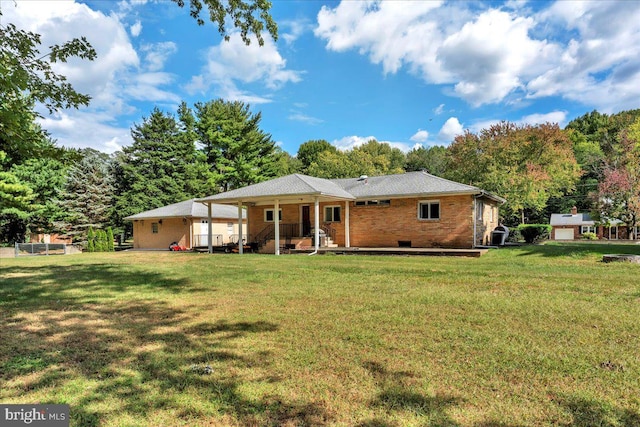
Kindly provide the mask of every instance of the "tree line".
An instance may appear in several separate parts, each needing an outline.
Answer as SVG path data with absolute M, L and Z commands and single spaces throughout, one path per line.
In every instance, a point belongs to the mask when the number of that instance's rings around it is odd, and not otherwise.
M 552 213 L 569 212 L 572 206 L 594 214 L 600 222 L 616 219 L 636 226 L 640 207 L 640 109 L 611 115 L 592 112 L 573 120 L 563 130 L 556 124 L 524 125 L 502 122 L 476 133 L 467 131 L 448 146 L 417 147 L 406 153 L 385 143 L 373 140 L 349 150 L 340 150 L 324 139 L 303 142 L 294 156 L 278 148 L 270 135 L 260 128 L 261 114 L 251 112 L 250 106 L 241 102 L 218 99 L 189 106 L 183 102 L 175 115 L 156 108 L 131 129 L 133 144 L 110 156 L 92 149 L 72 150 L 57 147 L 53 141 L 46 140 L 45 150 L 3 169 L 3 186 L 11 175 L 15 192 L 12 206 L 7 210 L 4 199 L 0 222 L 2 242 L 21 241 L 28 231 L 55 232 L 86 240 L 87 230 L 113 228 L 119 234 L 131 229 L 124 217 L 187 199 L 215 194 L 292 173 L 298 173 L 327 178 L 339 178 L 381 175 L 423 170 L 434 175 L 483 188 L 508 199 L 502 210 L 502 221 L 510 225 L 527 222 L 546 223 Z M 3 156 L 18 156 L 14 149 Z
M 85 39 L 75 39 L 61 46 L 52 46 L 49 55 L 38 54 L 39 35 L 19 30 L 10 24 L 0 27 L 0 41 L 3 47 L 0 58 L 0 176 L 0 243 L 23 241 L 29 232 L 58 233 L 85 241 L 89 230 L 106 230 L 111 227 L 119 234 L 127 233 L 131 225 L 124 220 L 126 216 L 195 197 L 202 197 L 293 173 L 301 173 L 324 178 L 340 178 L 381 175 L 423 170 L 437 176 L 476 186 L 508 199 L 500 213 L 505 224 L 548 222 L 551 213 L 569 212 L 573 205 L 604 223 L 616 219 L 635 227 L 640 215 L 640 109 L 609 115 L 594 111 L 572 121 L 562 130 L 557 124 L 525 125 L 502 122 L 475 133 L 468 131 L 456 137 L 449 146 L 417 147 L 406 153 L 385 143 L 373 140 L 349 150 L 340 150 L 327 141 L 320 139 L 303 142 L 293 156 L 277 147 L 270 134 L 260 128 L 261 112 L 254 113 L 247 103 L 217 99 L 188 105 L 182 102 L 175 115 L 155 108 L 131 129 L 133 144 L 110 156 L 92 149 L 75 150 L 59 147 L 37 123 L 36 102 L 52 111 L 61 108 L 76 108 L 89 102 L 89 96 L 78 93 L 60 76 L 52 71 L 51 63 L 77 57 L 92 60 L 96 54 Z

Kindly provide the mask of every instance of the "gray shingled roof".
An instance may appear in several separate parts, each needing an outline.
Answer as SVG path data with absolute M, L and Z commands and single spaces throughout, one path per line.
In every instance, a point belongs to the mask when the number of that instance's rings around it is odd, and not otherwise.
M 331 180 L 358 199 L 367 198 L 371 198 L 412 196 L 430 194 L 464 193 L 473 194 L 477 194 L 483 191 L 477 187 L 463 184 L 437 177 L 424 172 L 410 172 L 402 174 L 368 177 L 365 179 L 360 178 L 338 179 Z
M 437 177 L 424 172 L 411 172 L 407 173 L 363 178 L 333 179 L 324 179 L 298 174 L 289 175 L 205 198 L 200 201 L 228 201 L 247 200 L 259 198 L 263 199 L 279 197 L 304 196 L 318 195 L 341 199 L 363 199 L 455 194 L 483 194 L 499 202 L 504 202 L 504 199 L 484 191 L 477 187 L 463 184 Z
M 342 199 L 354 199 L 354 196 L 350 194 L 330 180 L 308 176 L 300 174 L 294 174 L 277 178 L 264 182 L 251 185 L 212 196 L 199 200 L 206 201 L 244 199 L 273 197 L 280 196 L 327 196 Z
M 201 203 L 196 202 L 195 199 L 189 199 L 181 202 L 150 210 L 126 217 L 125 220 L 137 220 L 141 219 L 182 217 L 193 218 L 208 218 L 207 206 Z M 212 218 L 238 219 L 238 214 L 237 207 L 233 206 L 218 204 L 212 204 Z M 246 213 L 243 209 L 243 218 L 246 218 Z
M 569 225 L 589 225 L 591 226 L 595 224 L 588 213 L 579 213 L 574 215 L 572 214 L 551 214 L 550 225 Z
M 589 213 L 579 213 L 575 215 L 571 214 L 551 214 L 550 225 L 554 226 L 565 226 L 580 225 L 591 226 L 595 225 L 595 221 L 591 217 Z M 608 223 L 615 226 L 624 224 L 623 222 L 617 219 L 612 219 Z

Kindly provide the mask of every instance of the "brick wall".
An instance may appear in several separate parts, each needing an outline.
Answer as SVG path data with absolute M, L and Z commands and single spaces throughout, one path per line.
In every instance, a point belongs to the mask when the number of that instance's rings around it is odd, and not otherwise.
M 351 210 L 351 245 L 358 247 L 397 247 L 400 241 L 411 241 L 411 247 L 452 247 L 467 248 L 472 247 L 473 239 L 473 198 L 469 196 L 447 196 L 449 197 L 428 198 L 392 199 L 390 206 L 353 206 Z M 440 201 L 440 220 L 418 220 L 418 202 L 423 201 Z
M 412 247 L 436 247 L 469 248 L 473 246 L 473 228 L 474 222 L 473 211 L 474 199 L 472 195 L 425 198 L 392 199 L 390 205 L 355 206 L 354 202 L 350 202 L 350 244 L 354 247 L 398 247 L 400 241 L 411 241 Z M 336 230 L 335 243 L 342 247 L 346 244 L 345 225 L 345 201 L 320 203 L 320 224 L 324 225 L 325 206 L 341 206 L 341 222 L 327 223 Z M 482 227 L 479 240 L 485 240 L 490 233 L 498 224 L 498 209 L 495 203 L 487 199 L 485 202 L 488 207 L 479 221 Z M 254 236 L 261 232 L 269 223 L 264 222 L 264 209 L 273 209 L 273 205 L 266 206 L 253 206 L 249 208 L 249 233 Z M 418 220 L 418 203 L 422 201 L 440 201 L 440 220 Z M 283 224 L 300 224 L 301 204 L 285 204 L 280 206 Z M 309 205 L 311 227 L 314 227 L 314 205 Z M 491 221 L 491 209 L 493 209 L 493 221 Z

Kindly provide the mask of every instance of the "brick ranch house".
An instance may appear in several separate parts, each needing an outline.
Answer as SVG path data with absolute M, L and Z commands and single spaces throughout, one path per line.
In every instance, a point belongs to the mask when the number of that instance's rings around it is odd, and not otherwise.
M 622 221 L 616 220 L 607 225 L 597 225 L 588 213 L 578 213 L 577 209 L 574 205 L 570 214 L 551 214 L 550 223 L 552 227 L 550 238 L 552 240 L 580 240 L 585 233 L 595 233 L 599 239 L 612 240 L 621 240 L 625 239 L 640 240 L 640 226 L 636 226 L 635 229 L 624 224 Z
M 208 207 L 200 203 L 195 202 L 195 198 L 188 200 L 143 212 L 123 218 L 133 222 L 134 249 L 167 249 L 171 243 L 175 242 L 180 246 L 190 249 L 197 247 L 207 247 L 209 241 L 217 247 L 238 239 L 239 232 L 238 225 L 238 213 L 236 208 L 232 206 L 215 204 L 211 205 L 212 212 L 208 212 Z M 246 234 L 246 227 L 245 214 L 243 210 L 243 233 Z M 212 229 L 210 240 L 208 234 L 209 223 Z
M 298 174 L 293 174 L 197 200 L 205 204 L 229 204 L 247 208 L 248 236 L 242 236 L 243 241 L 260 247 L 262 252 L 279 254 L 283 243 L 290 249 L 334 245 L 342 247 L 389 247 L 408 246 L 422 248 L 440 247 L 445 248 L 472 248 L 489 243 L 491 233 L 499 223 L 499 207 L 505 200 L 479 188 L 451 181 L 421 171 L 394 175 L 340 179 L 324 179 Z

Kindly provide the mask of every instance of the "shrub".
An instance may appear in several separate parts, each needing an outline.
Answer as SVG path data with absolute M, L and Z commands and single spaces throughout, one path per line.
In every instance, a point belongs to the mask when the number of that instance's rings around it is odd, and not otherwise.
M 106 250 L 109 252 L 113 252 L 114 250 L 114 236 L 113 231 L 111 227 L 108 227 L 106 232 L 107 246 Z
M 87 252 L 94 252 L 95 250 L 95 235 L 94 231 L 92 227 L 89 227 L 88 233 L 87 236 Z
M 598 240 L 598 236 L 595 233 L 591 232 L 587 232 L 582 234 L 581 238 L 585 240 Z
M 522 235 L 518 229 L 516 228 L 510 228 L 509 230 L 509 234 L 507 238 L 507 242 L 512 243 L 518 243 L 524 240 Z
M 521 224 L 518 228 L 526 243 L 536 243 L 542 240 L 549 238 L 551 230 L 551 226 L 548 224 Z

